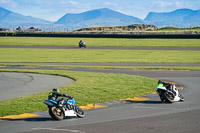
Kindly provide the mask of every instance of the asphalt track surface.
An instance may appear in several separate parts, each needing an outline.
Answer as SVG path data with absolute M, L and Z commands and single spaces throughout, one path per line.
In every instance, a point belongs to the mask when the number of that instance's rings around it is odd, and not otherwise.
M 39 132 L 43 133 L 47 132 L 52 133 L 52 132 L 79 133 L 123 133 L 144 132 L 153 133 L 158 132 L 169 133 L 167 132 L 182 133 L 191 132 L 196 133 L 200 132 L 200 97 L 199 99 L 200 91 L 200 71 L 139 71 L 116 69 L 110 69 L 104 70 L 81 68 L 75 68 L 74 71 L 82 71 L 114 73 L 121 73 L 133 75 L 138 75 L 162 79 L 179 82 L 180 84 L 184 85 L 184 90 L 180 91 L 185 98 L 185 102 L 179 102 L 171 104 L 165 104 L 161 103 L 159 97 L 155 95 L 151 95 L 145 96 L 151 99 L 147 101 L 128 103 L 127 102 L 123 103 L 116 101 L 111 102 L 111 106 L 104 108 L 90 110 L 86 111 L 86 116 L 83 118 L 77 118 L 67 119 L 60 121 L 53 121 L 47 113 L 45 113 L 40 117 L 20 119 L 16 120 L 6 120 L 0 121 L 0 131 L 4 133 L 19 132 L 27 132 L 34 133 Z M 38 68 L 41 69 L 53 69 L 51 68 Z M 109 103 L 104 103 L 109 105 Z
M 16 73 L 0 72 L 0 101 L 14 98 L 22 96 L 36 93 L 45 91 L 49 91 L 53 88 L 57 88 L 63 86 L 64 86 L 73 82 L 73 80 L 68 78 L 57 76 L 40 74 L 24 73 Z

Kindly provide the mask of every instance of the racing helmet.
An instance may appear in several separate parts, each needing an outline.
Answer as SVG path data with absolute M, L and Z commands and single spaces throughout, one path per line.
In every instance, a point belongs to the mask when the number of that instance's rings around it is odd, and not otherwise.
M 53 94 L 55 94 L 59 93 L 59 89 L 55 88 L 53 88 L 52 91 Z

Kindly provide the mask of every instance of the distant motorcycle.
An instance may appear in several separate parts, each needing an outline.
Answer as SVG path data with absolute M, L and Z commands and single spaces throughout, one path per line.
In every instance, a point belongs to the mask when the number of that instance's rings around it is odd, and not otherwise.
M 158 94 L 159 95 L 162 102 L 171 103 L 179 101 L 184 101 L 184 97 L 182 96 L 181 95 L 178 90 L 174 84 L 166 83 L 160 80 L 159 80 L 156 88 L 155 89 Z
M 49 114 L 53 119 L 57 120 L 61 120 L 65 118 L 66 117 L 72 117 L 74 116 L 79 117 L 81 118 L 85 116 L 85 114 L 83 110 L 77 106 L 75 104 L 75 99 L 73 98 L 67 99 L 67 100 L 63 98 L 59 101 L 55 101 L 50 99 L 44 101 L 43 103 L 47 105 L 49 109 Z
M 80 41 L 79 44 L 79 48 L 83 48 L 82 47 L 86 48 L 86 46 L 84 42 L 82 41 Z

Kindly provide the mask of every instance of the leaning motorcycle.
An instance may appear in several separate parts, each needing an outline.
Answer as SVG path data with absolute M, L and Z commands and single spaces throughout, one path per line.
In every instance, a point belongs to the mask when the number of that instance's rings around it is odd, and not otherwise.
M 82 43 L 79 43 L 79 48 L 83 48 L 82 47 L 86 48 L 86 46 L 84 42 L 80 42 Z
M 162 102 L 171 103 L 180 101 L 184 101 L 184 98 L 180 93 L 174 84 L 165 83 L 165 82 L 159 80 L 156 88 L 155 89 L 158 95 L 159 95 Z
M 65 118 L 66 117 L 75 117 L 73 116 L 79 117 L 81 118 L 85 116 L 85 114 L 83 110 L 77 106 L 75 104 L 75 99 L 73 98 L 67 99 L 67 100 L 63 98 L 62 100 L 58 101 L 53 100 L 49 99 L 44 101 L 43 103 L 47 105 L 49 109 L 49 114 L 53 119 L 57 120 L 61 120 Z

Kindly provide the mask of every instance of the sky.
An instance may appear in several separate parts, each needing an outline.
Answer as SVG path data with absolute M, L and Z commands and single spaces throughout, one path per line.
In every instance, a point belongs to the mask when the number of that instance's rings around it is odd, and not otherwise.
M 147 16 L 149 12 L 168 12 L 173 11 L 177 9 L 186 8 L 194 10 L 200 10 L 200 0 L 0 0 L 0 7 L 4 8 L 11 11 L 22 14 L 22 15 L 31 16 L 51 21 L 56 21 L 67 13 L 79 13 L 95 9 L 106 8 L 108 8 L 125 14 L 143 19 Z

